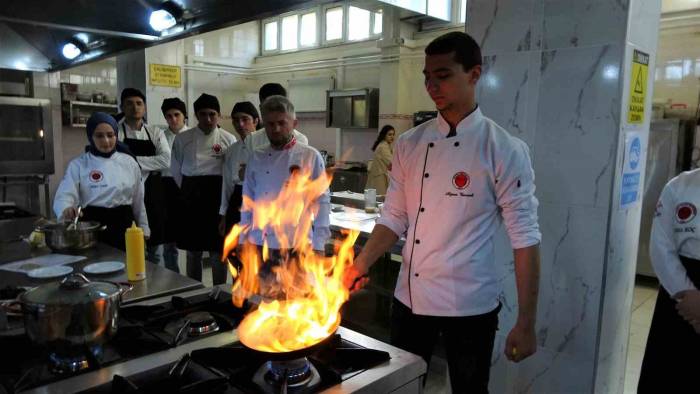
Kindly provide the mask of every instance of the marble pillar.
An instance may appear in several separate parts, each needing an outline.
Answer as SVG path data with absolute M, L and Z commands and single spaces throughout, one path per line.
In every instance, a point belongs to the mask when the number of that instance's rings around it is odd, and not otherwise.
M 632 51 L 638 49 L 650 55 L 649 75 L 653 75 L 661 0 L 469 0 L 466 29 L 482 47 L 484 63 L 478 98 L 483 113 L 529 144 L 535 169 L 542 241 L 540 293 L 537 324 L 538 350 L 534 356 L 519 364 L 510 363 L 502 356 L 505 339 L 516 318 L 517 308 L 512 251 L 505 234 L 499 236 L 497 264 L 503 273 L 502 309 L 491 371 L 491 391 L 498 393 L 559 393 L 622 392 L 623 387 L 640 220 L 640 202 L 624 209 L 619 205 L 626 132 L 638 131 L 645 148 L 649 125 L 653 77 L 648 78 L 644 123 L 627 124 L 627 108 Z

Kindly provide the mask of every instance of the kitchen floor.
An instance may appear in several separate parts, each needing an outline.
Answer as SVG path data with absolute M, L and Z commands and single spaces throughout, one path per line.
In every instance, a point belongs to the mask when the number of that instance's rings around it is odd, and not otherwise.
M 624 389 L 624 393 L 629 394 L 636 393 L 645 347 L 655 306 L 658 288 L 658 283 L 653 280 L 638 277 L 634 290 L 632 318 L 631 320 Z

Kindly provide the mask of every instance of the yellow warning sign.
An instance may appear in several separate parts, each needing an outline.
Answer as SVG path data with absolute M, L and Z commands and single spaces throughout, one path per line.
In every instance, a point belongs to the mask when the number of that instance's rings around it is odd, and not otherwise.
M 643 123 L 644 119 L 645 100 L 647 87 L 649 55 L 638 50 L 634 50 L 632 62 L 631 75 L 630 92 L 628 104 L 628 123 L 633 124 L 639 124 Z
M 166 65 L 160 64 L 149 64 L 149 79 L 150 85 L 159 86 L 172 87 L 179 88 L 181 85 L 181 71 L 179 66 Z

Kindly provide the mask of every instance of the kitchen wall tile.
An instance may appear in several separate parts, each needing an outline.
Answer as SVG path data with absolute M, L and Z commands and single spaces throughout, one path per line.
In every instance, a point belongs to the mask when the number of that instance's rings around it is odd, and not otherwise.
M 545 202 L 602 207 L 607 207 L 615 156 L 620 113 L 619 68 L 622 53 L 621 46 L 614 45 L 547 51 L 542 53 L 540 92 L 537 113 L 534 164 L 536 176 L 547 181 L 538 183 L 538 196 Z
M 615 43 L 621 43 L 624 39 L 626 31 L 627 21 L 628 0 L 544 0 L 542 35 L 542 49 L 548 50 L 564 48 L 594 46 Z
M 473 36 L 482 48 L 482 54 L 489 55 L 503 52 L 535 50 L 539 48 L 542 21 L 541 0 L 498 1 L 488 0 L 469 0 L 467 4 L 467 33 Z
M 535 130 L 540 79 L 540 56 L 532 52 L 509 52 L 484 57 L 482 76 L 478 86 L 477 99 L 483 113 L 515 136 L 525 141 L 532 148 L 534 144 Z

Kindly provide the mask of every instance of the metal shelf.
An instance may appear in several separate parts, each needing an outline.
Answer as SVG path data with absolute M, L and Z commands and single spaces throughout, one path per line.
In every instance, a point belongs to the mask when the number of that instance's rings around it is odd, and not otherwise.
M 117 104 L 99 103 L 90 102 L 78 101 L 71 101 L 69 102 L 73 105 L 87 106 L 100 107 L 106 107 L 118 109 L 118 105 Z

